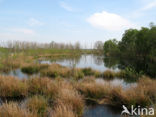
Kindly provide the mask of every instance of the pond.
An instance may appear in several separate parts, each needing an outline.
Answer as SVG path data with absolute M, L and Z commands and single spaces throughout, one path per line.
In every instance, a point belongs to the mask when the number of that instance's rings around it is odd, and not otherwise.
M 81 55 L 81 57 L 72 59 L 66 59 L 66 58 L 59 60 L 60 59 L 53 61 L 55 60 L 39 60 L 39 63 L 44 64 L 48 64 L 57 63 L 61 65 L 69 67 L 74 67 L 72 66 L 79 68 L 85 68 L 89 67 L 96 70 L 102 71 L 102 72 L 109 69 L 110 70 L 119 71 L 118 67 L 117 65 L 113 66 L 107 65 L 110 63 L 105 63 L 104 61 L 104 57 L 102 56 L 96 56 L 91 54 L 89 55 Z
M 96 105 L 94 106 L 90 106 L 86 108 L 84 113 L 83 116 L 84 117 L 120 117 L 121 115 L 121 111 L 112 107 L 111 107 L 107 105 Z
M 15 69 L 17 70 L 13 70 L 7 73 L 2 73 L 2 75 L 6 76 L 10 76 L 17 77 L 21 79 L 32 77 L 37 76 L 39 76 L 39 74 L 28 75 L 28 74 L 22 72 L 21 69 Z

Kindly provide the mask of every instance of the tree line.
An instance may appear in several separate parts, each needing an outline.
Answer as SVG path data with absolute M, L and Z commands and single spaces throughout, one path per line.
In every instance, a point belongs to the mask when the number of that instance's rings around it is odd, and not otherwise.
M 152 24 L 151 24 L 149 28 L 147 27 L 143 27 L 139 30 L 135 29 L 130 29 L 126 30 L 122 37 L 121 41 L 117 41 L 116 39 L 109 40 L 104 43 L 103 49 L 105 56 L 113 56 L 120 55 L 122 57 L 138 57 L 142 59 L 146 59 L 148 58 L 152 60 L 156 60 L 156 26 Z
M 151 22 L 150 27 L 143 27 L 139 30 L 135 29 L 129 29 L 125 31 L 122 37 L 121 41 L 117 41 L 116 39 L 112 39 L 105 42 L 103 48 L 104 55 L 107 56 L 116 57 L 129 62 L 125 62 L 121 61 L 127 66 L 130 66 L 136 70 L 138 72 L 143 71 L 144 73 L 150 75 L 148 76 L 156 77 L 156 71 L 155 73 L 156 65 L 156 26 L 152 23 Z
M 18 41 L 7 41 L 9 42 L 4 42 L 2 43 L 1 41 L 0 47 L 7 48 L 14 51 L 28 50 L 31 49 L 70 49 L 77 50 L 81 49 L 81 46 L 79 42 L 73 43 L 75 44 L 67 43 L 58 43 L 53 41 L 50 43 L 40 43 L 34 42 Z

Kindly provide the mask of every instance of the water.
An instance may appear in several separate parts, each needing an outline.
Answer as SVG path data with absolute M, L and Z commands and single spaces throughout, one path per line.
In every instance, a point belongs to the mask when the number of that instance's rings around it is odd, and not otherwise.
M 17 77 L 21 79 L 32 77 L 37 76 L 39 76 L 39 74 L 37 74 L 29 75 L 22 72 L 21 69 L 15 69 L 17 70 L 13 70 L 7 73 L 5 73 L 1 74 L 5 76 L 10 76 Z
M 111 107 L 107 105 L 98 105 L 94 106 L 87 107 L 87 110 L 86 108 L 83 116 L 84 117 L 120 117 L 121 115 L 120 116 L 121 111 Z
M 104 61 L 104 57 L 102 56 L 86 55 L 82 55 L 80 58 L 70 59 L 65 59 L 67 58 L 63 59 L 54 61 L 46 60 L 40 60 L 39 63 L 44 64 L 48 64 L 57 63 L 64 66 L 71 67 L 76 66 L 74 67 L 81 68 L 85 68 L 89 67 L 93 69 L 99 70 L 100 71 L 104 71 L 109 69 L 110 70 L 118 71 L 119 70 L 117 66 L 108 66 Z
M 127 82 L 123 79 L 116 78 L 109 80 L 101 78 L 98 78 L 94 81 L 97 81 L 95 82 L 101 84 L 110 83 L 110 85 L 115 86 L 120 86 L 124 89 L 127 89 L 131 87 L 136 87 L 137 85 L 138 84 L 136 82 L 132 82 L 134 83 Z

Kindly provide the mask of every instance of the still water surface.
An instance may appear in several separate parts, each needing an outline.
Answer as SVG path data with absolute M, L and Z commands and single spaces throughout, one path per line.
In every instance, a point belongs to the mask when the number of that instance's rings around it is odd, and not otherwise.
M 89 67 L 96 70 L 103 71 L 110 69 L 111 70 L 117 71 L 119 70 L 116 64 L 116 66 L 110 66 L 106 64 L 110 64 L 109 63 L 105 63 L 104 61 L 104 57 L 103 56 L 87 55 L 82 55 L 81 57 L 72 59 L 65 59 L 67 58 L 63 59 L 59 60 L 59 59 L 54 61 L 52 60 L 40 60 L 39 63 L 44 64 L 48 64 L 57 63 L 61 65 L 69 67 L 74 67 L 72 66 L 79 68 L 85 68 Z

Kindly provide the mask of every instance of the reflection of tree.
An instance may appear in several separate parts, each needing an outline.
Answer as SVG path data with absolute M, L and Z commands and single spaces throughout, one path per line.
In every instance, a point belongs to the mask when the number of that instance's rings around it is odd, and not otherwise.
M 119 63 L 119 59 L 117 58 L 113 58 L 107 57 L 103 59 L 104 65 L 105 66 L 109 68 L 116 68 Z
M 120 67 L 121 69 L 125 69 L 126 67 L 133 68 L 136 72 L 140 72 L 141 71 L 148 75 L 152 77 L 156 77 L 156 71 L 155 73 L 156 66 L 156 62 L 148 60 L 149 59 L 143 60 L 145 59 L 137 58 L 137 57 L 133 59 L 120 59 Z
M 100 65 L 103 64 L 103 57 L 101 56 L 93 56 L 94 62 L 96 65 Z

